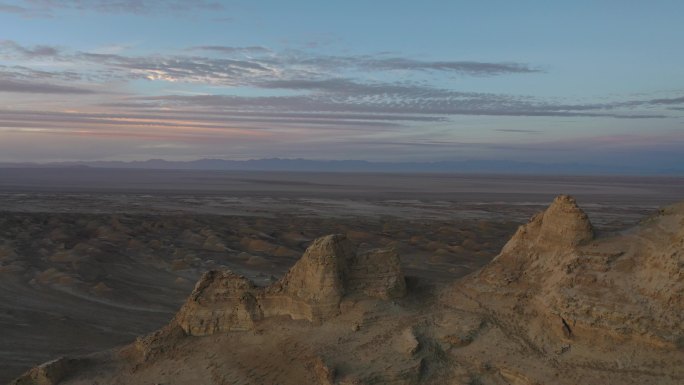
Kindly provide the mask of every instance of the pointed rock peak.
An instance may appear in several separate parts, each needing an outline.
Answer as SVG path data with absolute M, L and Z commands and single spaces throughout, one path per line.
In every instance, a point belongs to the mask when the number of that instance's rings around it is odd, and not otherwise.
M 539 242 L 557 243 L 558 246 L 576 246 L 589 241 L 593 239 L 594 234 L 592 225 L 588 217 L 581 208 L 577 205 L 575 198 L 567 195 L 560 195 L 555 198 L 553 202 L 540 218 L 541 222 L 539 237 Z
M 560 195 L 554 199 L 553 203 L 543 212 L 536 215 L 526 224 L 520 227 L 516 233 L 502 249 L 502 254 L 516 254 L 524 250 L 534 249 L 539 250 L 552 250 L 563 251 L 577 246 L 593 239 L 593 227 L 587 216 L 581 208 L 579 208 L 574 198 L 567 195 Z
M 220 331 L 247 330 L 253 327 L 253 322 L 262 318 L 254 294 L 256 288 L 252 282 L 247 278 L 229 271 L 208 271 L 201 277 L 192 293 L 175 317 L 173 322 L 182 329 L 184 333 L 197 336 L 213 334 Z
M 578 211 L 583 212 L 578 206 L 575 198 L 571 196 L 567 195 L 559 195 L 554 198 L 552 203 L 547 210 L 550 209 L 560 210 L 568 212 L 574 212 Z
M 315 240 L 307 249 L 303 256 L 288 272 L 276 287 L 280 286 L 290 295 L 309 304 L 315 304 L 316 314 L 307 318 L 314 319 L 326 318 L 337 312 L 339 303 L 345 292 L 344 282 L 349 270 L 349 266 L 355 257 L 355 250 L 350 241 L 343 235 L 334 234 L 322 237 Z
M 240 292 L 254 288 L 254 284 L 247 278 L 227 270 L 226 271 L 210 270 L 203 274 L 195 286 L 190 296 L 190 300 L 198 301 L 204 298 L 209 297 L 218 293 L 220 295 L 228 291 L 235 292 Z
M 317 324 L 340 314 L 340 302 L 346 295 L 357 295 L 381 299 L 399 298 L 406 293 L 406 287 L 398 256 L 392 250 L 374 250 L 357 256 L 355 246 L 343 235 L 329 235 L 314 240 L 299 261 L 278 281 L 267 287 L 258 287 L 247 278 L 229 271 L 209 271 L 200 278 L 193 292 L 174 319 L 173 325 L 189 335 L 208 335 L 220 332 L 254 329 L 256 323 L 268 317 L 286 315 L 294 319 L 305 319 Z
M 353 257 L 355 253 L 354 247 L 344 234 L 332 234 L 315 239 L 305 252 L 302 259 L 336 259 L 343 263 L 347 259 Z

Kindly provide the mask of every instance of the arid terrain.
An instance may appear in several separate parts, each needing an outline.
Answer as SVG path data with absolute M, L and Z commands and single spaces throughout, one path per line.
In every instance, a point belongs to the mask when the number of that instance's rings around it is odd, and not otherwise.
M 32 371 L 17 383 L 228 383 L 450 383 L 522 384 L 596 382 L 619 378 L 621 383 L 676 383 L 682 380 L 682 207 L 657 210 L 684 198 L 684 180 L 675 178 L 527 177 L 372 174 L 259 173 L 129 170 L 0 170 L 0 383 L 6 383 L 37 364 L 68 356 Z M 591 222 L 590 226 L 572 200 L 557 200 L 545 216 L 515 231 L 562 193 L 573 194 Z M 325 257 L 340 261 L 332 271 Z

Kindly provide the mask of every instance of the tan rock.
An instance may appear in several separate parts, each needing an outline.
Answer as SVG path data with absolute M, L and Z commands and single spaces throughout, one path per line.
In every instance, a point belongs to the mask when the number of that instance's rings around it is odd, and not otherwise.
M 304 308 L 310 309 L 310 314 L 306 318 L 312 321 L 319 321 L 337 314 L 340 302 L 345 293 L 344 281 L 349 269 L 349 265 L 354 255 L 354 249 L 350 242 L 343 235 L 329 235 L 317 239 L 309 246 L 302 257 L 270 291 L 275 294 L 282 291 L 285 295 L 296 301 L 304 302 Z
M 594 240 L 592 225 L 586 215 L 569 196 L 558 196 L 546 211 L 533 217 L 529 224 L 521 226 L 494 261 L 464 284 L 485 305 L 505 314 L 510 322 L 517 324 L 540 349 L 557 351 L 571 340 L 574 345 L 586 343 L 594 346 L 611 346 L 637 340 L 649 345 L 675 348 L 684 333 L 684 246 L 684 212 L 677 206 L 669 207 L 628 232 Z
M 414 333 L 413 329 L 409 327 L 405 329 L 397 336 L 395 344 L 395 348 L 401 353 L 411 356 L 415 354 L 420 349 L 420 344 Z
M 476 273 L 447 284 L 412 281 L 416 290 L 409 298 L 390 302 L 373 298 L 394 298 L 394 289 L 402 288 L 403 277 L 397 255 L 390 248 L 357 254 L 343 235 L 319 238 L 281 280 L 264 289 L 231 272 L 209 272 L 202 277 L 172 323 L 122 349 L 98 355 L 90 368 L 62 379 L 71 384 L 227 383 L 330 384 L 555 384 L 566 385 L 597 383 L 680 385 L 684 379 L 682 360 L 684 325 L 684 205 L 668 207 L 635 228 L 619 234 L 594 238 L 589 221 L 570 197 L 559 197 L 548 209 L 519 230 L 496 259 Z M 209 336 L 204 338 L 188 338 L 186 334 Z M 52 279 L 56 272 L 47 272 L 46 278 Z
M 519 247 L 528 248 L 532 247 L 537 250 L 550 250 L 561 251 L 573 248 L 593 240 L 593 227 L 584 211 L 578 207 L 574 198 L 566 195 L 560 195 L 554 199 L 553 203 L 543 212 L 534 216 L 529 223 L 520 227 L 508 243 L 503 248 L 501 254 L 516 252 Z
M 282 279 L 265 288 L 258 288 L 246 278 L 228 271 L 211 271 L 203 275 L 189 298 L 176 316 L 175 321 L 188 335 L 205 335 L 220 332 L 252 329 L 256 322 L 266 317 L 287 316 L 293 319 L 305 319 L 316 324 L 339 314 L 341 299 L 347 295 L 363 296 L 384 299 L 397 298 L 406 294 L 406 286 L 397 254 L 390 250 L 373 251 L 357 256 L 351 243 L 342 235 L 330 235 L 315 240 L 300 259 Z
M 320 357 L 315 357 L 309 364 L 318 384 L 323 385 L 335 385 L 336 372 L 335 368 L 329 365 Z
M 72 371 L 77 369 L 80 360 L 61 357 L 52 361 L 47 362 L 36 367 L 30 370 L 13 382 L 12 385 L 56 385 Z
M 192 293 L 175 317 L 175 322 L 189 335 L 205 335 L 228 331 L 252 329 L 254 321 L 263 318 L 254 295 L 255 287 L 248 279 L 228 271 L 209 271 L 203 275 L 196 285 Z
M 406 293 L 406 284 L 397 252 L 391 249 L 381 249 L 370 251 L 356 256 L 350 265 L 347 285 L 350 291 L 362 293 L 367 296 L 382 299 L 391 299 L 403 297 Z

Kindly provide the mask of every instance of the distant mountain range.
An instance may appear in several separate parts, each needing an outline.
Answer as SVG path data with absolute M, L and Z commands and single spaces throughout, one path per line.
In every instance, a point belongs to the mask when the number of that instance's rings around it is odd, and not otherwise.
M 480 160 L 421 162 L 375 162 L 360 160 L 319 160 L 272 158 L 268 159 L 242 160 L 204 159 L 189 161 L 169 161 L 161 159 L 152 159 L 145 161 L 93 161 L 34 163 L 0 163 L 0 168 L 71 168 L 78 167 L 132 169 L 216 170 L 253 171 L 342 172 L 418 172 L 453 173 L 535 174 L 595 175 L 600 174 L 637 175 L 684 175 L 684 165 L 680 164 L 665 166 L 614 166 L 573 163 L 555 163 L 551 164 L 502 160 Z

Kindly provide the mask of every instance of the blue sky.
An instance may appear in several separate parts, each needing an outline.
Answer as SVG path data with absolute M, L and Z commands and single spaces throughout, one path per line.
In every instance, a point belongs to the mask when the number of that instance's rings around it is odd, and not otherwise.
M 399 161 L 490 159 L 548 163 L 645 164 L 664 167 L 684 162 L 684 29 L 681 22 L 684 6 L 681 1 L 470 1 L 288 1 L 35 0 L 29 1 L 0 0 L 0 161 L 194 159 L 207 157 L 238 159 L 270 157 Z

